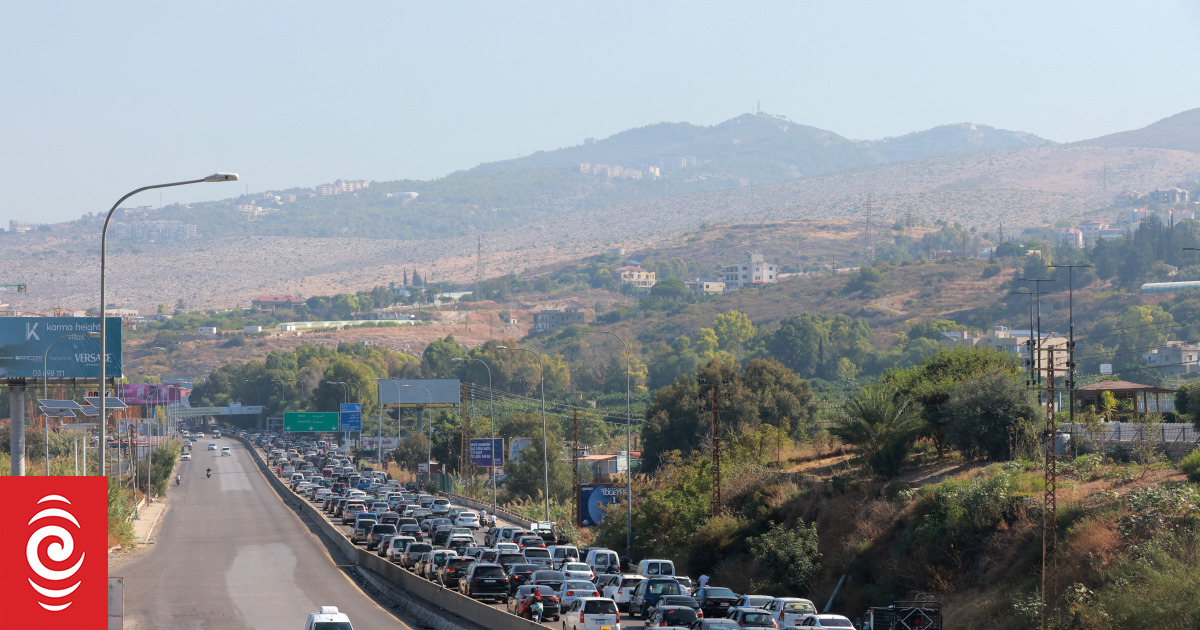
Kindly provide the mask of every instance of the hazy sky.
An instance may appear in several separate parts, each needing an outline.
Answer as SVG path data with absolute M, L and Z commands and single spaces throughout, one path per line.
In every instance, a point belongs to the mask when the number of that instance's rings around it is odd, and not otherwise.
M 712 125 L 756 108 L 853 138 L 879 138 L 955 122 L 977 122 L 1068 142 L 1139 127 L 1200 104 L 1196 65 L 1200 58 L 1200 4 L 1194 0 L 1050 2 L 704 2 L 301 2 L 155 2 L 6 2 L 0 26 L 0 54 L 5 61 L 0 99 L 0 220 L 51 222 L 107 210 L 122 194 L 143 185 L 199 177 L 220 169 L 240 172 L 238 184 L 204 184 L 164 190 L 162 203 L 225 198 L 236 194 L 351 179 L 433 178 L 481 163 L 565 146 L 665 120 Z M 158 192 L 133 197 L 126 205 L 159 205 Z

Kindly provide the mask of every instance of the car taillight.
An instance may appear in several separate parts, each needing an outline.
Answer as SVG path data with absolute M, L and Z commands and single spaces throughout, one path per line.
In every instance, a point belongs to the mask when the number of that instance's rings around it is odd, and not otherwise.
M 581 610 L 579 621 L 580 624 L 585 623 L 584 613 Z

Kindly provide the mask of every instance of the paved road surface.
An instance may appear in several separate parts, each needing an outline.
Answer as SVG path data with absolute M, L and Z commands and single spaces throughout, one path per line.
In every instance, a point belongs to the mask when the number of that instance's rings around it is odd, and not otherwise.
M 227 439 L 197 441 L 191 462 L 181 462 L 182 485 L 171 488 L 171 506 L 159 526 L 156 544 L 140 557 L 114 571 L 125 578 L 125 628 L 129 630 L 220 629 L 295 630 L 303 628 L 308 613 L 333 604 L 348 615 L 356 628 L 409 628 L 369 598 L 339 569 L 320 540 L 282 503 L 238 441 Z M 233 457 L 221 457 L 218 451 L 203 450 L 212 441 L 232 448 Z M 213 478 L 205 478 L 205 468 L 212 466 Z

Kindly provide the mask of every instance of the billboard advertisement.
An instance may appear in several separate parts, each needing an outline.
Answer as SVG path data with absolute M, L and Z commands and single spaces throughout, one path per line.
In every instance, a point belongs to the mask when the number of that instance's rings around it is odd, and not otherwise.
M 344 403 L 340 405 L 340 430 L 344 432 L 349 431 L 362 431 L 362 408 L 361 403 Z
M 504 466 L 503 453 L 503 438 L 497 438 L 494 439 L 486 438 L 484 439 L 472 439 L 470 443 L 470 458 L 473 465 L 478 466 Z
M 532 438 L 524 437 L 514 437 L 509 439 L 509 461 L 514 464 L 519 464 L 522 460 L 520 452 L 532 444 Z
M 604 507 L 620 502 L 626 493 L 626 487 L 610 484 L 584 484 L 580 486 L 579 505 L 580 512 L 578 516 L 581 527 L 591 527 L 596 525 L 603 519 L 605 511 Z
M 358 440 L 351 440 L 349 445 L 364 449 L 375 449 L 379 440 L 377 437 L 365 436 Z M 384 437 L 382 440 L 384 450 L 393 450 L 399 446 L 399 437 Z
M 83 378 L 97 379 L 99 374 L 100 338 L 85 337 L 90 332 L 99 333 L 100 321 L 98 317 L 0 317 L 0 378 L 48 378 L 52 379 Z M 109 316 L 106 323 L 106 376 L 110 378 L 122 378 L 121 331 L 121 318 Z
M 461 400 L 460 379 L 405 379 L 403 380 L 379 380 L 379 399 L 384 406 L 395 407 L 448 407 L 460 404 Z
M 117 396 L 128 405 L 161 405 L 178 404 L 183 402 L 183 394 L 184 388 L 178 384 L 123 384 L 118 386 Z
M 339 432 L 339 412 L 285 412 L 283 431 L 288 432 Z

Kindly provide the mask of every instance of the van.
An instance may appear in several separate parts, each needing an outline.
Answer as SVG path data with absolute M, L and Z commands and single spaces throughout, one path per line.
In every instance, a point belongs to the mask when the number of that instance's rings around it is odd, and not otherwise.
M 579 551 L 575 546 L 567 545 L 551 545 L 548 549 L 552 557 L 555 569 L 560 569 L 563 564 L 567 562 L 575 562 L 579 561 Z
M 613 571 L 619 571 L 620 563 L 618 555 L 612 550 L 601 548 L 592 548 L 588 552 L 584 562 L 590 566 L 593 572 L 598 574 Z
M 340 612 L 336 606 L 321 606 L 320 611 L 316 613 L 310 613 L 305 626 L 305 630 L 353 630 L 348 616 Z
M 675 576 L 675 570 L 672 560 L 650 559 L 648 560 L 641 560 L 638 564 L 636 573 L 646 577 Z

